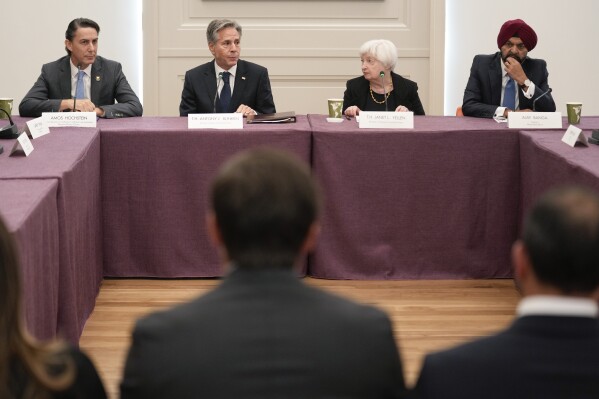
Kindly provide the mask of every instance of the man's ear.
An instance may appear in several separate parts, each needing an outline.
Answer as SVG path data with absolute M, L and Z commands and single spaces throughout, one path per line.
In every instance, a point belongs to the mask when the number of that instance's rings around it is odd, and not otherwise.
M 68 50 L 72 52 L 72 42 L 70 40 L 66 39 L 65 40 L 65 46 Z
M 520 284 L 524 284 L 530 280 L 532 274 L 534 274 L 532 267 L 531 261 L 525 246 L 522 240 L 517 240 L 512 247 L 512 262 L 514 270 L 514 276 Z
M 214 43 L 210 43 L 208 44 L 209 50 L 213 56 L 215 55 L 215 51 L 214 48 L 215 44 Z
M 206 216 L 206 226 L 209 237 L 213 245 L 219 248 L 223 246 L 222 233 L 221 235 L 220 229 L 217 222 L 216 215 L 212 212 L 208 212 Z
M 311 224 L 309 228 L 305 239 L 301 247 L 300 252 L 302 254 L 306 254 L 310 252 L 315 248 L 318 237 L 319 237 L 321 228 L 319 223 L 316 221 Z

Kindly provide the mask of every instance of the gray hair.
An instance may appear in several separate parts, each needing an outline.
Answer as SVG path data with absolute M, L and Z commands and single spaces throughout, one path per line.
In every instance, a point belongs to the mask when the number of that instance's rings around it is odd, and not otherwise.
M 383 66 L 393 71 L 396 65 L 398 56 L 396 46 L 391 41 L 382 39 L 366 41 L 360 48 L 360 56 L 370 55 L 380 61 Z
M 218 32 L 223 29 L 228 28 L 232 28 L 236 29 L 241 38 L 242 33 L 242 29 L 240 25 L 236 22 L 232 20 L 224 19 L 217 19 L 210 22 L 207 28 L 206 34 L 208 43 L 216 43 L 218 39 Z

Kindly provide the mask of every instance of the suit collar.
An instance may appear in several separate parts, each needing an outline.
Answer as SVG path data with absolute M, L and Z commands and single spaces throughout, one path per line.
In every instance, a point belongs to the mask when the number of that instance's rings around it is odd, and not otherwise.
M 237 64 L 237 68 L 233 92 L 231 100 L 231 105 L 235 107 L 241 104 L 241 99 L 246 87 L 247 81 L 247 65 L 245 61 L 239 60 Z
M 503 75 L 500 62 L 501 62 L 501 53 L 497 52 L 492 59 L 491 63 L 489 67 L 488 73 L 492 96 L 493 96 L 492 101 L 493 104 L 501 104 L 502 83 Z

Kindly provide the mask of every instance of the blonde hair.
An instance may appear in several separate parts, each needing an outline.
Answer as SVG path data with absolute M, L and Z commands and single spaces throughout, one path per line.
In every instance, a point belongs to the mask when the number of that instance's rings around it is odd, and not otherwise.
M 4 222 L 0 219 L 0 398 L 11 397 L 16 393 L 10 391 L 15 365 L 21 365 L 30 378 L 26 379 L 26 384 L 23 388 L 23 398 L 40 398 L 49 397 L 49 392 L 65 390 L 73 383 L 75 376 L 75 367 L 74 362 L 67 354 L 67 345 L 59 342 L 53 342 L 46 344 L 41 344 L 28 334 L 25 328 L 21 312 L 22 301 L 20 293 L 21 287 L 20 282 L 18 258 L 15 243 Z

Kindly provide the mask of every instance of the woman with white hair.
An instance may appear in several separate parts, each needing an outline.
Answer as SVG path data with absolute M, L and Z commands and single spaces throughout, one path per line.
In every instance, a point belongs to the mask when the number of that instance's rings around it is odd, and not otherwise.
M 412 111 L 416 115 L 425 115 L 424 109 L 418 95 L 418 88 L 416 83 L 393 72 L 398 58 L 396 46 L 390 40 L 371 40 L 361 46 L 360 51 L 362 76 L 347 81 L 343 105 L 343 113 L 348 116 L 357 116 L 361 110 L 368 111 L 386 111 L 405 112 Z

